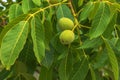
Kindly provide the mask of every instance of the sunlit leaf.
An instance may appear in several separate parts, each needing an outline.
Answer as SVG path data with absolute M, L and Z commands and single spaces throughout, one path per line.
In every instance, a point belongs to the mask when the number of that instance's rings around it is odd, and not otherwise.
M 82 21 L 86 19 L 90 14 L 90 13 L 93 9 L 94 7 L 94 3 L 92 2 L 88 2 L 83 9 L 80 15 L 80 21 Z M 81 1 L 82 0 L 80 0 L 80 1 Z
M 25 21 L 25 19 L 30 15 L 26 14 L 22 14 L 24 15 L 20 15 L 20 16 L 16 18 L 5 26 L 4 27 L 4 28 L 1 33 L 0 36 L 0 47 L 1 45 L 2 39 L 8 31 L 21 21 Z
M 10 22 L 18 16 L 23 13 L 22 11 L 22 7 L 18 4 L 14 4 L 10 7 L 9 12 L 9 20 Z
M 44 37 L 44 29 L 43 25 L 39 16 L 38 15 L 34 17 L 33 17 L 31 21 L 31 34 L 33 42 L 33 49 L 38 62 L 40 63 L 45 55 L 45 50 Z
M 79 0 L 78 2 L 78 6 L 81 6 L 82 5 L 84 0 Z
M 69 8 L 65 5 L 60 5 L 57 10 L 56 15 L 57 13 L 57 18 L 60 19 L 61 17 L 65 17 L 69 18 L 73 20 L 73 17 L 71 12 Z
M 104 32 L 103 35 L 105 38 L 110 38 L 112 35 L 113 30 L 114 32 L 114 27 L 116 22 L 117 16 L 116 12 L 113 16 L 114 17 L 110 16 L 112 17 L 109 24 L 108 25 L 108 26 Z
M 38 6 L 42 5 L 41 4 L 41 0 L 31 0 Z
M 31 1 L 33 0 L 22 0 L 22 9 L 24 13 L 26 13 L 35 6 L 33 2 Z
M 2 39 L 0 50 L 0 58 L 3 65 L 8 69 L 10 69 L 11 65 L 13 65 L 15 61 L 18 57 L 20 52 L 23 48 L 27 38 L 28 32 L 28 23 L 25 21 L 21 21 L 21 22 L 17 24 L 12 28 L 8 31 Z
M 110 20 L 110 10 L 108 5 L 107 5 L 103 2 L 100 3 L 100 4 L 97 12 L 92 23 L 92 28 L 90 29 L 90 33 L 89 34 L 91 39 L 94 38 L 98 37 L 99 36 L 105 31 Z
M 94 3 L 93 1 L 94 5 L 94 6 L 93 10 L 89 13 L 88 19 L 90 20 L 93 20 L 98 10 L 99 6 L 100 3 L 98 2 Z

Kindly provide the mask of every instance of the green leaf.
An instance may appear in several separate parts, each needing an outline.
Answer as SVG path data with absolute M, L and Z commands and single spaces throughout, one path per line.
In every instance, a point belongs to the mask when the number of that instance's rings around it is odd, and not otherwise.
M 4 8 L 3 6 L 0 6 L 0 11 L 1 13 Z
M 53 76 L 52 73 L 53 75 L 52 71 L 53 73 L 52 68 L 48 69 L 42 66 L 41 68 L 39 80 L 53 80 L 52 77 Z
M 1 33 L 3 28 L 1 26 L 0 29 L 0 33 Z
M 38 6 L 42 5 L 41 4 L 41 0 L 31 0 Z
M 90 39 L 92 40 L 88 39 L 84 41 L 86 42 L 82 42 L 84 43 L 77 49 L 79 49 L 92 48 L 100 46 L 102 43 L 103 42 L 101 38 L 97 38 L 93 39 Z
M 119 38 L 116 44 L 116 48 L 119 52 L 120 50 L 120 40 Z
M 79 0 L 78 3 L 79 8 L 83 3 L 84 0 Z
M 14 4 L 10 6 L 9 13 L 9 20 L 10 22 L 15 18 L 24 12 L 22 12 L 22 7 L 18 4 Z
M 73 63 L 73 57 L 72 53 L 65 52 L 67 53 L 64 53 L 68 55 L 61 61 L 58 72 L 59 72 L 59 74 L 60 80 L 69 80 L 70 75 L 72 71 Z
M 53 26 L 51 20 L 51 18 L 48 19 L 44 21 L 45 33 L 45 45 L 46 49 L 50 50 L 49 49 L 49 45 L 51 40 L 54 35 Z M 49 14 L 49 16 L 50 16 L 50 15 Z M 49 34 L 49 35 L 48 36 L 48 34 Z
M 113 6 L 120 10 L 120 6 L 119 3 L 113 3 Z
M 106 49 L 101 50 L 103 51 L 98 52 L 97 56 L 95 57 L 95 61 L 94 66 L 93 64 L 94 69 L 98 69 L 103 68 L 107 63 L 108 65 L 108 55 L 105 53 L 107 53 Z
M 24 13 L 26 13 L 35 6 L 33 2 L 31 1 L 33 0 L 22 0 L 22 9 Z
M 72 77 L 72 79 L 70 80 L 84 80 L 87 75 L 89 68 L 88 64 L 88 60 L 85 58 L 84 58 L 81 64 L 77 70 Z
M 96 80 L 96 76 L 95 72 L 91 66 L 90 64 L 90 69 L 92 80 Z
M 90 13 L 93 9 L 94 7 L 94 3 L 92 2 L 88 2 L 83 9 L 80 15 L 80 21 L 82 21 L 86 19 L 90 14 Z M 82 0 L 80 0 L 80 1 L 81 1 Z
M 16 18 L 5 26 L 4 27 L 4 28 L 1 33 L 0 36 L 0 45 L 1 47 L 1 43 L 3 38 L 8 31 L 21 21 L 25 21 L 25 19 L 30 15 L 26 14 L 22 14 L 24 15 L 20 15 L 20 16 Z
M 21 74 L 25 79 L 26 80 L 36 80 L 34 76 L 33 78 L 33 75 L 26 73 L 21 73 Z M 22 80 L 22 79 L 21 78 L 21 80 Z
M 117 2 L 117 0 L 108 0 L 113 3 Z
M 59 34 L 56 34 L 51 41 L 51 43 L 53 47 L 57 52 L 58 53 L 62 54 L 63 53 L 68 51 L 68 50 L 67 46 L 65 46 L 62 44 L 61 43 L 59 39 Z
M 57 60 L 59 60 L 63 59 L 68 55 L 65 53 L 69 52 L 67 50 L 63 51 L 58 57 Z
M 11 71 L 10 71 L 3 69 L 4 70 L 0 71 L 0 80 L 2 80 L 6 78 L 8 75 L 9 77 L 9 75 Z
M 90 30 L 89 34 L 91 39 L 94 38 L 98 37 L 99 36 L 105 31 L 110 20 L 110 11 L 109 6 L 104 3 L 105 2 L 100 2 L 100 4 L 97 12 L 92 23 L 92 28 Z
M 68 80 L 69 77 L 68 76 L 66 73 L 67 73 L 66 70 L 67 66 L 66 68 L 66 61 L 63 60 L 60 65 L 59 68 L 59 74 L 60 80 Z
M 89 14 L 88 18 L 91 22 L 93 20 L 96 14 L 99 7 L 100 2 L 96 2 L 95 4 L 94 2 L 94 8 L 93 9 Z
M 51 46 L 49 50 L 46 50 L 44 60 L 43 58 L 42 65 L 44 66 L 48 69 L 51 67 L 54 60 L 54 53 L 53 55 L 54 51 L 54 50 L 52 46 Z
M 38 15 L 34 17 L 33 17 L 31 21 L 31 34 L 33 42 L 33 49 L 38 62 L 40 63 L 43 58 L 45 55 L 45 50 L 44 37 L 45 37 L 44 32 L 44 27 L 39 16 Z
M 104 32 L 103 35 L 105 38 L 110 38 L 112 35 L 113 30 L 114 32 L 114 27 L 116 24 L 117 14 L 115 13 L 114 12 L 113 16 L 110 17 L 112 17 L 109 24 L 108 25 L 108 26 Z
M 15 74 L 27 73 L 27 67 L 24 63 L 20 61 L 16 61 L 14 65 L 14 70 Z
M 24 63 L 27 67 L 28 71 L 26 72 L 33 73 L 36 68 L 37 64 L 37 62 L 36 58 L 34 54 L 33 47 L 32 38 L 31 40 L 31 35 L 29 34 L 28 38 L 24 47 L 19 56 L 18 60 Z M 30 36 L 30 37 L 29 38 L 29 36 Z M 32 63 L 32 64 L 31 65 L 31 63 Z
M 115 54 L 113 50 L 112 49 L 112 48 L 107 40 L 103 38 L 104 41 L 106 46 L 109 59 L 110 63 L 111 63 L 112 69 L 114 75 L 114 79 L 117 80 L 118 80 L 119 76 L 119 68 L 117 59 Z
M 21 21 L 21 22 L 12 27 L 5 35 L 2 39 L 0 50 L 0 57 L 2 64 L 7 68 L 5 69 L 10 69 L 11 65 L 13 65 L 15 61 L 18 57 L 20 52 L 23 48 L 27 38 L 28 32 L 28 28 L 29 26 L 27 22 L 25 21 Z
M 73 20 L 73 17 L 71 12 L 69 8 L 65 5 L 60 5 L 57 10 L 56 15 L 57 15 L 57 19 L 61 19 L 59 18 L 65 17 L 69 18 Z

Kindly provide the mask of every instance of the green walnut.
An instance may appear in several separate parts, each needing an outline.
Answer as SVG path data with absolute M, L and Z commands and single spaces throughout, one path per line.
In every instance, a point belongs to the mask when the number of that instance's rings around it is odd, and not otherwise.
M 55 4 L 60 2 L 60 0 L 50 0 L 48 1 L 52 4 Z
M 73 42 L 75 37 L 73 31 L 69 30 L 65 30 L 60 34 L 59 38 L 61 43 L 64 44 L 69 44 Z
M 72 20 L 68 18 L 62 17 L 64 18 L 60 18 L 58 22 L 58 26 L 60 30 L 72 30 L 74 26 L 74 24 Z

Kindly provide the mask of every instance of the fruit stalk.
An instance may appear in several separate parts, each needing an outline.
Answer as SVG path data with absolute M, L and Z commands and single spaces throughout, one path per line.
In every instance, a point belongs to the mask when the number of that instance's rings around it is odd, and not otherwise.
M 77 16 L 74 9 L 72 4 L 72 0 L 68 0 L 68 4 L 69 2 L 68 6 L 69 6 L 74 17 L 75 22 L 74 20 L 75 24 L 75 26 L 72 30 L 73 32 L 76 27 L 77 29 L 77 30 L 79 37 L 80 45 L 82 45 L 82 43 L 80 35 L 79 29 L 80 27 L 81 29 L 78 19 L 77 21 Z M 78 27 L 79 27 L 79 28 L 78 28 Z
M 74 9 L 72 5 L 72 0 L 69 0 L 68 3 L 69 3 L 68 6 L 69 6 L 74 17 L 76 17 L 76 14 Z

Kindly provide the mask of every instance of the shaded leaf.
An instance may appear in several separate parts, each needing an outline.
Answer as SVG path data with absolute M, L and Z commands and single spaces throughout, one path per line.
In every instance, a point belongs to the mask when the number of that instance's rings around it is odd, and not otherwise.
M 16 61 L 14 66 L 14 70 L 15 74 L 27 73 L 27 69 L 26 65 L 22 62 L 20 61 Z
M 24 80 L 32 80 L 36 80 L 34 76 L 33 78 L 33 75 L 26 73 L 21 73 L 21 75 L 26 79 Z M 21 79 L 22 80 L 23 80 L 25 79 Z
M 103 67 L 108 64 L 108 57 L 107 53 L 106 55 L 107 51 L 106 49 L 103 49 L 101 53 L 100 51 L 95 58 L 96 58 L 94 65 L 93 64 L 94 69 L 98 69 Z
M 0 33 L 1 33 L 3 28 L 1 26 L 0 29 Z
M 120 50 L 120 40 L 119 38 L 116 44 L 116 48 L 119 52 Z
M 52 78 L 53 74 L 52 76 L 53 72 L 52 74 L 52 68 L 48 69 L 42 66 L 41 68 L 39 80 L 53 80 Z
M 59 68 L 59 74 L 60 80 L 68 80 L 69 77 L 68 76 L 66 70 L 67 66 L 66 68 L 66 61 L 63 60 L 60 65 Z
M 24 63 L 27 67 L 27 72 L 29 73 L 33 73 L 36 68 L 37 64 L 37 61 L 35 55 L 34 56 L 33 45 L 32 40 L 30 34 L 29 34 L 28 38 L 24 47 L 19 56 L 18 60 Z M 30 36 L 30 37 L 29 38 L 29 36 Z M 32 64 L 31 65 L 31 63 L 32 63 Z
M 102 43 L 103 42 L 101 38 L 97 38 L 93 39 L 90 39 L 92 40 L 88 39 L 84 41 L 86 42 L 83 42 L 82 46 L 81 46 L 77 49 L 79 49 L 92 48 L 100 46 Z
M 48 69 L 51 67 L 54 60 L 54 50 L 52 46 L 50 46 L 50 49 L 45 51 L 45 56 L 42 62 L 42 65 L 46 67 Z
M 86 58 L 83 59 L 81 64 L 77 70 L 74 74 L 71 80 L 84 80 L 87 75 L 89 69 L 88 62 Z
M 114 75 L 114 79 L 117 80 L 118 80 L 119 76 L 119 71 L 118 62 L 115 54 L 113 50 L 112 49 L 112 48 L 106 39 L 103 39 L 105 43 L 107 50 L 108 55 L 110 63 L 111 63 L 112 69 Z
M 91 66 L 90 65 L 90 69 L 92 80 L 97 80 L 96 77 L 96 76 L 95 72 Z
M 66 52 L 67 53 L 63 53 L 68 55 L 62 60 L 60 64 L 59 68 L 58 72 L 59 70 L 59 74 L 60 80 L 69 80 L 70 75 L 72 71 L 73 63 L 73 57 L 72 53 L 70 53 Z
M 49 45 L 51 40 L 54 35 L 53 26 L 51 20 L 52 19 L 48 19 L 44 21 L 45 33 L 45 45 L 46 49 L 50 50 L 49 49 Z
M 4 69 L 1 71 L 0 72 L 0 80 L 2 80 L 6 78 L 8 75 L 9 77 L 9 75 L 11 71 L 8 71 Z
M 67 46 L 65 46 L 62 44 L 61 43 L 59 39 L 59 34 L 56 34 L 51 41 L 51 43 L 53 47 L 57 52 L 58 53 L 62 54 L 63 53 L 68 51 L 68 50 Z

